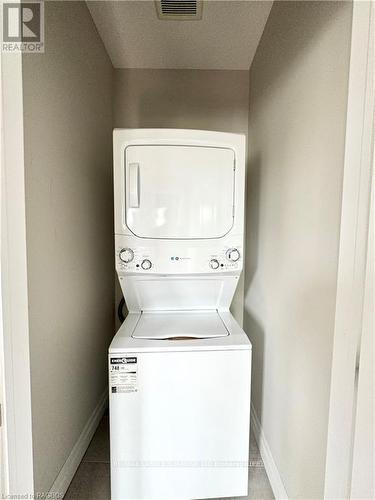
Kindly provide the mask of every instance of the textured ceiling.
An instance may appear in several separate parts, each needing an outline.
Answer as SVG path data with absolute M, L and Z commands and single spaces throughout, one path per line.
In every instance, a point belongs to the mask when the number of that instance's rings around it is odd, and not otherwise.
M 229 69 L 234 70 L 249 69 L 272 5 L 272 1 L 236 0 L 206 0 L 203 5 L 203 18 L 198 21 L 158 20 L 154 2 L 147 0 L 124 0 L 122 1 L 87 1 L 88 7 L 109 55 L 115 68 L 152 68 Z

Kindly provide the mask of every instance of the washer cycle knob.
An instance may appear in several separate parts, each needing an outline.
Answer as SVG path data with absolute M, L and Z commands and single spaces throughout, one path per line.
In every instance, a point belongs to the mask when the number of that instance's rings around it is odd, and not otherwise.
M 129 248 L 124 248 L 119 252 L 119 256 L 120 260 L 126 263 L 130 263 L 134 258 L 134 251 Z
M 213 259 L 211 260 L 210 260 L 209 264 L 212 270 L 213 269 L 218 269 L 219 267 L 219 263 L 217 259 Z
M 237 262 L 240 258 L 240 254 L 238 250 L 235 248 L 231 249 L 229 249 L 226 253 L 226 255 L 227 259 L 233 262 Z
M 144 259 L 141 264 L 142 269 L 147 270 L 149 270 L 152 266 L 152 264 L 150 260 L 146 259 Z

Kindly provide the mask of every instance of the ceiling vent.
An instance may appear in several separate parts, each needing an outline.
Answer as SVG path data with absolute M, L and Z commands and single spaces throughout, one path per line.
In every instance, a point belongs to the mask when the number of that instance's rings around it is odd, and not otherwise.
M 196 0 L 156 0 L 155 2 L 158 18 L 164 20 L 200 20 L 202 17 L 202 1 Z

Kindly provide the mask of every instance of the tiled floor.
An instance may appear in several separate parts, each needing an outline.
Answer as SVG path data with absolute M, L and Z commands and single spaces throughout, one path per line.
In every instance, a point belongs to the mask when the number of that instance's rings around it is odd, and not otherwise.
M 110 471 L 109 460 L 109 442 L 108 413 L 103 418 L 80 465 L 64 498 L 67 500 L 110 500 L 110 486 L 109 475 Z M 250 453 L 249 486 L 249 494 L 246 500 L 270 500 L 274 498 L 256 443 L 252 435 L 251 440 Z M 232 500 L 228 498 L 224 500 Z

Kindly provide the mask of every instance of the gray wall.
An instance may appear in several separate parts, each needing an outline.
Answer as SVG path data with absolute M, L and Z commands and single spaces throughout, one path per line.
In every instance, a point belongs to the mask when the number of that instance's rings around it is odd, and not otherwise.
M 247 249 L 244 324 L 253 344 L 253 404 L 288 494 L 289 498 L 323 498 L 331 361 L 334 322 L 343 165 L 349 53 L 352 6 L 350 2 L 276 2 L 273 7 L 250 72 L 249 161 L 247 198 Z
M 168 70 L 128 69 L 126 70 L 115 70 L 114 83 L 114 127 L 169 128 L 188 128 L 223 131 L 248 134 L 248 81 L 249 75 L 247 71 L 185 70 Z M 232 305 L 233 314 L 242 325 L 243 309 L 243 279 L 241 279 Z
M 31 367 L 35 488 L 38 492 L 48 492 L 106 387 L 106 350 L 114 330 L 113 299 L 114 266 L 113 255 L 112 147 L 111 142 L 112 120 L 112 67 L 84 2 L 45 2 L 46 49 L 43 55 L 25 55 L 23 61 L 24 109 L 26 182 L 26 211 Z

